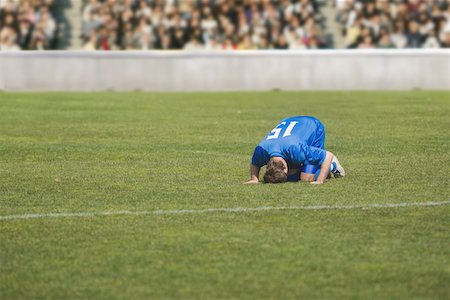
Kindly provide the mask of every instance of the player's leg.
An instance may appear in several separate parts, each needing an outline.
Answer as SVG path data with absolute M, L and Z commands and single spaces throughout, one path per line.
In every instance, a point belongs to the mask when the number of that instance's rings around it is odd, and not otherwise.
M 319 165 L 314 165 L 306 164 L 301 168 L 300 179 L 302 181 L 306 181 L 308 182 L 315 181 L 319 175 L 321 166 Z M 328 178 L 329 178 L 331 170 L 331 168 L 327 177 Z
M 300 180 L 309 182 L 311 181 L 315 181 L 319 175 L 321 166 L 319 165 L 310 165 L 306 164 L 301 168 L 300 173 Z M 335 156 L 334 155 L 333 159 L 327 178 L 331 178 L 331 174 L 332 175 L 336 178 L 343 177 L 345 176 L 345 171 Z
M 320 172 L 320 165 L 310 165 L 306 164 L 302 167 L 300 177 L 301 181 L 305 181 L 310 182 L 316 180 Z M 325 137 L 326 139 L 325 129 L 322 123 L 317 119 L 315 119 L 317 125 L 317 129 L 316 129 L 314 138 L 312 142 L 311 146 L 325 150 Z M 328 178 L 329 174 L 327 177 Z
M 322 123 L 318 120 L 317 119 L 317 124 L 318 124 L 315 137 L 313 141 L 312 146 L 322 149 L 325 149 L 325 140 L 326 136 L 325 132 L 325 128 Z M 336 156 L 333 156 L 332 165 L 331 163 L 330 171 L 332 175 L 336 178 L 345 176 L 345 171 L 341 164 L 339 162 Z

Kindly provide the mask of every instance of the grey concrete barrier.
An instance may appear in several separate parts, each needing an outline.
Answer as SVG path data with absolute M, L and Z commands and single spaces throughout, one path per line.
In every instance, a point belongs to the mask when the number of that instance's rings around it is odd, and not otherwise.
M 438 90 L 450 90 L 450 50 L 444 49 L 434 50 L 319 50 L 297 51 L 249 51 L 211 52 L 159 51 L 137 52 L 73 52 L 69 51 L 15 52 L 0 52 L 0 90 L 9 91 L 104 91 L 108 90 L 123 91 L 141 90 L 146 91 L 264 91 L 276 89 L 287 90 L 403 90 L 417 89 Z

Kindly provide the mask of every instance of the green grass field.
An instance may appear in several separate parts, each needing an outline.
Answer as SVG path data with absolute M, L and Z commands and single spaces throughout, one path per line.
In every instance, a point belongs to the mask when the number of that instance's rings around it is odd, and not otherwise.
M 302 93 L 273 92 L 269 93 L 162 94 L 132 93 L 0 93 L 0 216 L 40 213 L 72 213 L 171 210 L 275 206 L 362 205 L 449 201 L 450 95 L 444 92 Z M 250 299 L 450 299 L 450 205 L 437 206 L 392 207 L 365 209 L 281 210 L 171 214 L 122 215 L 23 219 L 0 219 L 0 299 L 134 299 L 163 298 L 186 299 L 235 298 Z M 332 180 L 319 187 L 304 183 L 247 186 L 249 160 L 255 146 L 282 118 L 299 114 L 317 116 L 327 127 L 327 148 L 338 156 L 349 176 Z

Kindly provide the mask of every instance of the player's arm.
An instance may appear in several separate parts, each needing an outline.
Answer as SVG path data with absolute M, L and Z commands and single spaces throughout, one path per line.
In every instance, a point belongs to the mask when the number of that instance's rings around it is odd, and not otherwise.
M 244 183 L 247 184 L 254 184 L 259 183 L 259 174 L 261 166 L 263 166 L 267 164 L 270 158 L 269 153 L 260 146 L 258 145 L 255 149 L 251 160 L 250 169 L 250 180 Z
M 311 184 L 322 184 L 325 180 L 329 172 L 331 166 L 332 160 L 334 155 L 331 152 L 327 151 L 326 150 L 326 154 L 325 158 L 322 163 L 320 170 L 320 172 L 316 180 L 317 181 L 312 181 Z
M 252 184 L 259 183 L 259 177 L 260 167 L 256 166 L 257 165 L 250 164 L 250 180 L 244 183 L 247 184 Z

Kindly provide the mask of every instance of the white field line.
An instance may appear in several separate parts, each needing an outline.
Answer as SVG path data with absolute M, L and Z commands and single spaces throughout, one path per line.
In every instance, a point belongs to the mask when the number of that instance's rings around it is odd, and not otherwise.
M 0 216 L 0 221 L 10 220 L 27 219 L 58 218 L 86 217 L 107 216 L 132 215 L 132 216 L 149 215 L 167 215 L 190 214 L 199 214 L 220 212 L 231 213 L 262 211 L 295 210 L 340 210 L 363 209 L 397 208 L 410 207 L 430 207 L 441 206 L 450 204 L 450 201 L 440 201 L 438 202 L 414 202 L 392 203 L 357 205 L 322 205 L 300 206 L 265 206 L 249 208 L 240 207 L 232 208 L 215 208 L 201 209 L 179 210 L 164 210 L 142 211 L 130 211 L 126 210 L 116 211 L 90 212 L 80 212 L 72 213 L 68 212 L 64 213 L 35 213 L 29 214 L 7 215 Z

